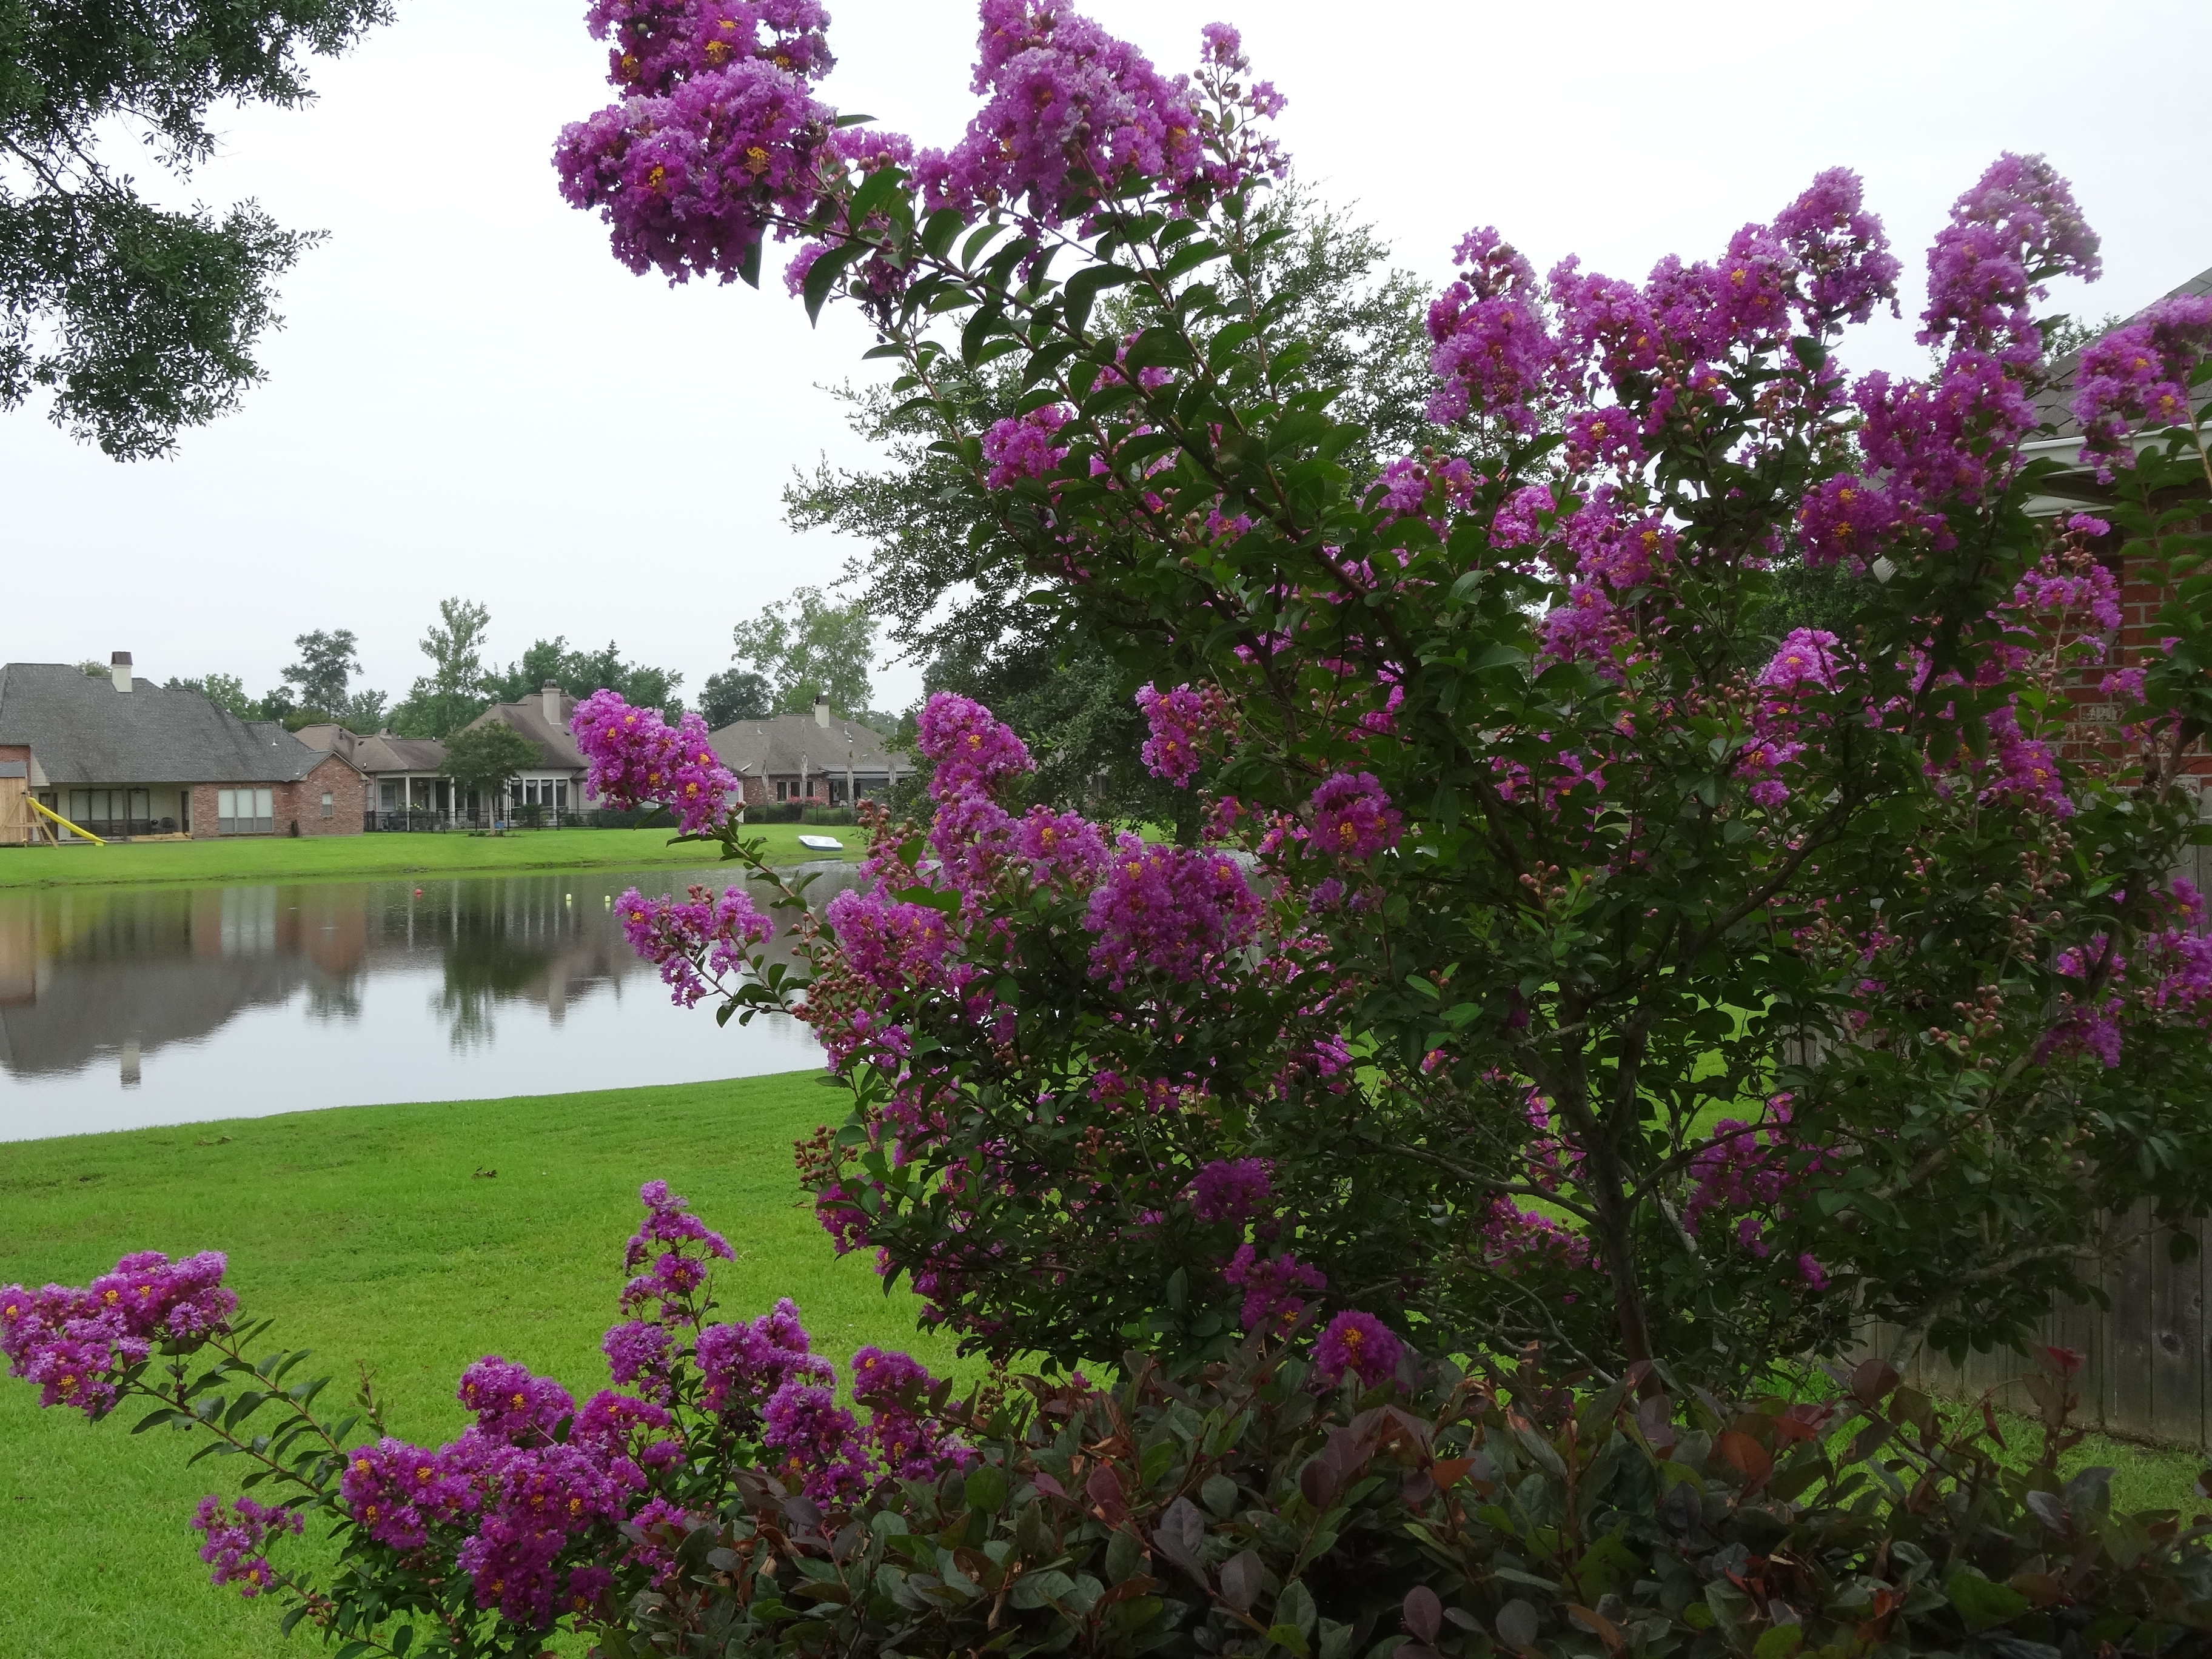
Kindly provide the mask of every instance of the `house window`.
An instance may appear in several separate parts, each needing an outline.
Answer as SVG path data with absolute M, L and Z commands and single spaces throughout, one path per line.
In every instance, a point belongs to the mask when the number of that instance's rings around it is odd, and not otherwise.
M 565 810 L 568 807 L 568 784 L 567 780 L 558 780 L 554 782 L 553 787 L 555 792 L 556 803 L 557 809 Z
M 776 799 L 780 802 L 786 801 L 789 797 L 790 786 L 787 781 L 779 781 L 776 784 Z
M 334 798 L 332 793 L 325 792 L 321 794 L 320 805 L 320 816 L 325 818 L 331 818 L 334 814 Z
M 394 811 L 397 806 L 397 787 L 393 783 L 385 782 L 380 785 L 380 809 L 386 812 Z
M 270 789 L 219 789 L 218 793 L 218 835 L 270 834 L 274 828 L 273 791 Z

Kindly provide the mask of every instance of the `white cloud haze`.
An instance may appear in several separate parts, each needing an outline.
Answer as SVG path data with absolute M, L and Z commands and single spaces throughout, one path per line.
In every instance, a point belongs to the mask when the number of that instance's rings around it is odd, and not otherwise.
M 606 102 L 605 48 L 585 35 L 579 5 L 520 0 L 401 0 L 398 21 L 313 76 L 320 100 L 302 112 L 227 112 L 225 155 L 188 191 L 216 204 L 254 195 L 283 223 L 331 232 L 284 283 L 285 330 L 264 346 L 269 378 L 233 416 L 186 434 L 172 460 L 114 464 L 24 410 L 0 418 L 0 661 L 67 659 L 131 648 L 143 675 L 241 674 L 255 695 L 276 684 L 298 632 L 349 626 L 361 637 L 368 683 L 398 696 L 425 665 L 415 646 L 441 596 L 487 602 L 500 661 L 556 633 L 684 672 L 688 694 L 728 661 L 730 623 L 799 584 L 832 580 L 852 549 L 784 530 L 778 494 L 795 465 L 863 454 L 817 386 L 858 372 L 862 331 L 832 310 L 817 332 L 772 275 L 762 292 L 635 277 L 612 262 L 599 224 L 560 203 L 548 157 L 558 127 Z M 1305 1 L 1091 0 L 1085 9 L 1172 71 L 1190 66 L 1202 22 L 1237 22 L 1256 67 L 1291 99 L 1279 127 L 1302 173 L 1335 201 L 1356 201 L 1410 268 L 1439 280 L 1464 229 L 1494 222 L 1542 269 L 1572 251 L 1591 269 L 1640 277 L 1662 254 L 1711 257 L 1740 223 L 1771 216 L 1824 166 L 1856 167 L 1906 266 L 1906 320 L 1866 331 L 1849 362 L 1915 371 L 1923 360 L 1911 337 L 1926 243 L 1953 198 L 2001 149 L 2048 153 L 2105 239 L 2106 280 L 2068 301 L 2090 314 L 2131 311 L 2212 260 L 2212 127 L 2203 119 L 2212 7 L 1872 3 L 1850 9 L 1656 3 L 1506 7 L 1410 0 L 1354 13 Z M 823 95 L 933 143 L 949 143 L 968 119 L 975 13 L 959 0 L 831 0 L 837 67 Z M 901 707 L 920 684 L 911 665 L 879 676 L 879 701 Z

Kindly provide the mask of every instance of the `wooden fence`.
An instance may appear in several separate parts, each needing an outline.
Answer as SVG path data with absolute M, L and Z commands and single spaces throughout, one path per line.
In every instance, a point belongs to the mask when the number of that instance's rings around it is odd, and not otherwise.
M 2212 1285 L 2204 1248 L 2212 1239 L 2204 1221 L 2189 1224 L 2199 1248 L 2186 1262 L 2172 1261 L 2166 1231 L 2152 1229 L 2147 1205 L 2129 1218 L 2121 1235 L 2134 1239 L 2129 1249 L 2102 1271 L 2100 1283 L 2110 1309 L 2067 1302 L 2041 1321 L 2035 1342 L 2069 1348 L 2086 1356 L 2077 1382 L 2083 1424 L 2122 1437 L 2212 1450 L 2212 1329 L 2206 1320 L 2206 1291 Z M 1998 1403 L 2033 1414 L 2036 1409 L 2017 1380 L 2033 1368 L 2033 1361 L 2002 1348 L 1987 1354 L 1969 1354 L 1966 1364 L 1955 1368 L 1942 1355 L 1923 1352 L 1907 1365 L 1907 1380 L 1931 1394 L 1973 1399 L 1994 1388 Z M 1895 1328 L 1876 1326 L 1869 1331 L 1869 1352 L 1882 1353 L 1895 1341 Z

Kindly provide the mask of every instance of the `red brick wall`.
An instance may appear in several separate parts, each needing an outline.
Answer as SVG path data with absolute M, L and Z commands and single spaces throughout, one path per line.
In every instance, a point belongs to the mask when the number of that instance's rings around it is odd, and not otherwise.
M 273 785 L 273 835 L 288 836 L 295 820 L 301 836 L 362 833 L 369 781 L 349 764 L 334 755 L 322 762 L 305 779 L 295 783 Z M 200 783 L 192 787 L 192 838 L 214 839 L 218 836 L 218 789 L 228 786 Z M 331 817 L 322 817 L 321 797 L 326 791 L 332 795 Z
M 2085 763 L 2100 761 L 2118 771 L 2141 764 L 2141 754 L 2122 735 L 2118 724 L 2124 710 L 2106 699 L 2098 686 L 2111 665 L 2141 666 L 2163 653 L 2156 617 L 2173 592 L 2142 577 L 2140 561 L 2129 559 L 2124 545 L 2116 554 L 2106 556 L 2119 579 L 2122 626 L 2108 641 L 2107 661 L 2077 675 L 2071 692 L 2075 738 L 2063 746 L 2069 759 Z M 2180 770 L 2185 775 L 2212 777 L 2212 754 L 2201 741 L 2181 756 Z

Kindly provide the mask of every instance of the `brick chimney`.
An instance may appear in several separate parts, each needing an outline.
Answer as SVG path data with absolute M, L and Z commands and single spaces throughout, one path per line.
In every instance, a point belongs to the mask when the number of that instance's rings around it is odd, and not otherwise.
M 562 727 L 561 703 L 562 691 L 558 683 L 549 681 L 543 684 L 541 691 L 543 711 L 545 720 L 557 731 Z
M 118 651 L 112 653 L 110 676 L 114 690 L 119 693 L 129 694 L 133 690 L 133 654 L 128 651 Z
M 830 705 L 826 695 L 817 695 L 813 706 L 814 719 L 817 726 L 826 729 L 830 721 Z

